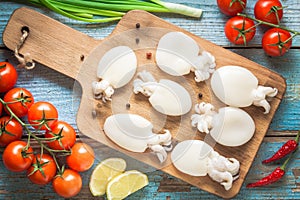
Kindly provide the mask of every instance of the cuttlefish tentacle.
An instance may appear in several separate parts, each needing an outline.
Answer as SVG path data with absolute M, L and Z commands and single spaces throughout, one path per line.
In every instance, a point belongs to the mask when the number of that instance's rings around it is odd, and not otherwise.
M 95 98 L 97 99 L 101 99 L 103 102 L 110 101 L 111 101 L 111 98 L 114 93 L 114 89 L 113 88 L 108 81 L 107 81 L 103 79 L 99 82 L 96 81 L 92 82 L 93 93 Z
M 260 86 L 258 86 L 257 89 L 253 90 L 252 94 L 253 94 L 254 99 L 253 101 L 253 105 L 263 107 L 265 110 L 264 114 L 265 114 L 269 113 L 270 109 L 270 104 L 267 102 L 266 97 L 275 97 L 277 95 L 278 91 L 278 89 L 276 88 Z
M 219 183 L 224 186 L 225 191 L 226 190 L 229 190 L 232 186 L 233 178 L 231 174 L 232 173 L 226 172 L 228 171 L 223 172 L 217 171 L 219 170 L 212 169 L 208 171 L 208 175 L 215 181 Z
M 167 152 L 165 150 L 163 146 L 159 145 L 153 145 L 149 147 L 152 151 L 154 153 L 155 153 L 161 163 L 162 163 L 166 160 L 167 156 Z
M 213 117 L 216 113 L 212 104 L 201 102 L 200 104 L 196 104 L 195 107 L 195 112 L 198 114 L 193 114 L 191 117 L 192 122 L 191 123 L 192 126 L 195 127 L 201 132 L 209 133 L 209 131 L 212 127 L 212 123 Z
M 240 165 L 238 160 L 234 158 L 227 158 L 227 162 L 225 163 L 227 170 L 235 177 L 239 177 L 237 176 L 239 172 Z
M 136 79 L 133 84 L 134 88 L 133 90 L 135 94 L 141 93 L 146 96 L 148 97 L 152 95 L 154 92 L 158 84 L 157 82 L 145 82 L 140 79 Z
M 161 163 L 165 161 L 167 157 L 167 155 L 166 151 L 171 151 L 172 149 L 172 136 L 170 132 L 171 131 L 165 130 L 165 133 L 161 134 L 157 134 L 153 137 L 147 141 L 148 147 L 156 154 L 158 158 Z
M 141 93 L 148 97 L 152 95 L 153 94 L 155 90 L 158 85 L 157 81 L 155 79 L 152 75 L 152 74 L 146 71 L 141 71 L 143 72 L 139 72 L 138 75 L 139 78 L 135 79 L 133 85 L 134 89 L 133 90 L 135 94 Z
M 215 67 L 216 65 L 214 56 L 213 56 L 209 53 L 207 51 L 203 51 L 201 55 L 199 55 L 197 61 L 198 61 L 191 69 L 191 71 L 193 71 L 195 75 L 195 78 L 194 78 L 196 82 L 201 82 L 206 80 L 209 79 L 210 75 L 211 74 L 215 71 Z
M 165 130 L 165 133 L 161 134 L 156 134 L 155 137 L 153 137 L 147 141 L 147 144 L 150 146 L 159 144 L 163 146 L 169 147 L 171 145 L 172 141 L 172 136 L 169 130 Z
M 229 190 L 232 186 L 232 182 L 238 178 L 238 176 L 236 176 L 239 172 L 240 165 L 239 161 L 233 158 L 226 158 L 215 151 L 212 151 L 209 157 L 210 157 L 208 164 L 209 165 L 208 170 L 208 174 L 214 181 L 218 182 L 222 185 L 224 186 L 225 190 Z

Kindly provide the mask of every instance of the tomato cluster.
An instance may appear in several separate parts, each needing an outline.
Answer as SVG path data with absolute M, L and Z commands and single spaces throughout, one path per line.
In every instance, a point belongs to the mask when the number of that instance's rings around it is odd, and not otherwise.
M 246 8 L 247 0 L 217 0 L 218 6 L 221 12 L 229 16 L 233 16 L 226 23 L 224 30 L 225 34 L 229 41 L 235 44 L 242 44 L 246 45 L 254 36 L 256 31 L 256 26 L 262 24 L 269 26 L 278 25 L 283 16 L 283 6 L 279 0 L 258 0 L 254 7 L 254 12 L 255 20 L 259 23 L 255 24 L 253 20 L 244 16 L 235 16 Z M 291 34 L 287 31 L 280 28 L 271 28 L 265 32 L 262 38 L 262 45 L 263 49 L 267 55 L 272 56 L 281 56 L 285 54 L 290 48 L 292 44 L 292 38 Z
M 4 165 L 8 170 L 15 172 L 21 172 L 26 171 L 28 179 L 34 184 L 45 185 L 52 182 L 53 190 L 62 197 L 69 198 L 78 194 L 82 186 L 82 179 L 79 173 L 90 169 L 94 162 L 94 154 L 93 150 L 89 145 L 80 142 L 76 142 L 76 132 L 72 126 L 66 122 L 58 120 L 58 112 L 54 105 L 48 102 L 36 102 L 31 92 L 23 88 L 14 87 L 17 81 L 17 73 L 13 65 L 8 62 L 0 62 L 0 91 L 2 98 L 0 98 L 0 146 L 5 148 L 2 157 Z M 31 140 L 22 141 L 23 129 L 27 132 L 29 138 L 35 139 L 40 146 L 37 151 L 30 146 Z M 62 167 L 55 157 L 59 154 L 66 155 L 64 161 L 69 168 Z M 42 132 L 42 137 L 31 130 L 36 130 L 39 134 Z M 28 124 L 22 122 L 27 119 Z

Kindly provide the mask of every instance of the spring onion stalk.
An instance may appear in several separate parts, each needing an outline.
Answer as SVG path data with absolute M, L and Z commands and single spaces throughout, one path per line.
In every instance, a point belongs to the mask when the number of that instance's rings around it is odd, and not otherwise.
M 120 12 L 108 10 L 97 9 L 91 8 L 87 8 L 83 9 L 82 7 L 73 5 L 66 4 L 61 2 L 57 2 L 56 5 L 59 8 L 65 11 L 76 13 L 84 13 L 92 15 L 107 16 L 115 17 L 118 16 L 122 16 L 126 13 L 123 12 Z
M 94 22 L 101 23 L 113 21 L 118 20 L 122 19 L 121 18 L 120 16 L 113 17 L 99 18 L 92 18 L 89 16 L 84 16 L 84 13 L 78 13 L 76 14 L 65 11 L 60 8 L 53 3 L 47 0 L 39 0 L 40 4 L 60 14 L 73 19 L 81 21 L 90 22 Z M 88 14 L 87 12 L 86 14 Z
M 200 9 L 194 8 L 179 4 L 173 3 L 165 2 L 158 0 L 154 0 L 150 1 L 167 8 L 170 12 L 180 14 L 187 16 L 200 18 L 202 14 L 202 10 Z
M 131 10 L 144 10 L 150 12 L 163 12 L 181 14 L 187 16 L 199 18 L 202 14 L 202 10 L 184 5 L 174 3 L 166 2 L 159 0 L 29 0 L 30 3 L 37 5 L 46 7 L 51 10 L 67 17 L 77 20 L 88 22 L 108 22 L 121 19 L 122 16 L 127 12 Z

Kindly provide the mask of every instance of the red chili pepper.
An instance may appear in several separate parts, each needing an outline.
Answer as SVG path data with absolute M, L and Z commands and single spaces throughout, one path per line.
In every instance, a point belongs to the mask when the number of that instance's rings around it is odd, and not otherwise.
M 254 183 L 250 183 L 245 187 L 250 188 L 264 186 L 275 182 L 282 178 L 283 177 L 285 173 L 284 169 L 280 168 L 282 167 L 277 167 L 272 173 L 258 181 Z
M 249 183 L 246 187 L 248 188 L 259 187 L 271 184 L 272 183 L 276 182 L 282 178 L 284 176 L 285 172 L 285 168 L 290 159 L 291 159 L 292 155 L 290 155 L 290 157 L 284 162 L 282 166 L 276 168 L 272 173 L 258 181 L 254 183 Z
M 293 152 L 297 149 L 299 141 L 300 130 L 298 133 L 295 139 L 293 140 L 288 140 L 274 155 L 270 158 L 263 161 L 261 162 L 264 164 L 272 162 L 280 159 Z

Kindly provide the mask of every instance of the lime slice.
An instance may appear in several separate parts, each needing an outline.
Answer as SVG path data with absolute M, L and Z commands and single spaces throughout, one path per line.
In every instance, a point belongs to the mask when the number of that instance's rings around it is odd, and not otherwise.
M 107 187 L 108 182 L 115 177 L 121 174 L 125 171 L 126 167 L 126 161 L 120 158 L 109 158 L 105 160 L 104 160 L 98 164 L 91 174 L 89 185 L 90 190 L 94 197 L 95 196 L 99 196 L 104 195 Z
M 126 172 L 117 176 L 109 181 L 106 192 L 107 194 L 107 199 L 110 200 L 118 200 L 126 198 L 126 197 L 135 192 L 148 185 L 148 177 L 144 174 L 136 170 L 129 170 L 131 171 L 126 171 Z

